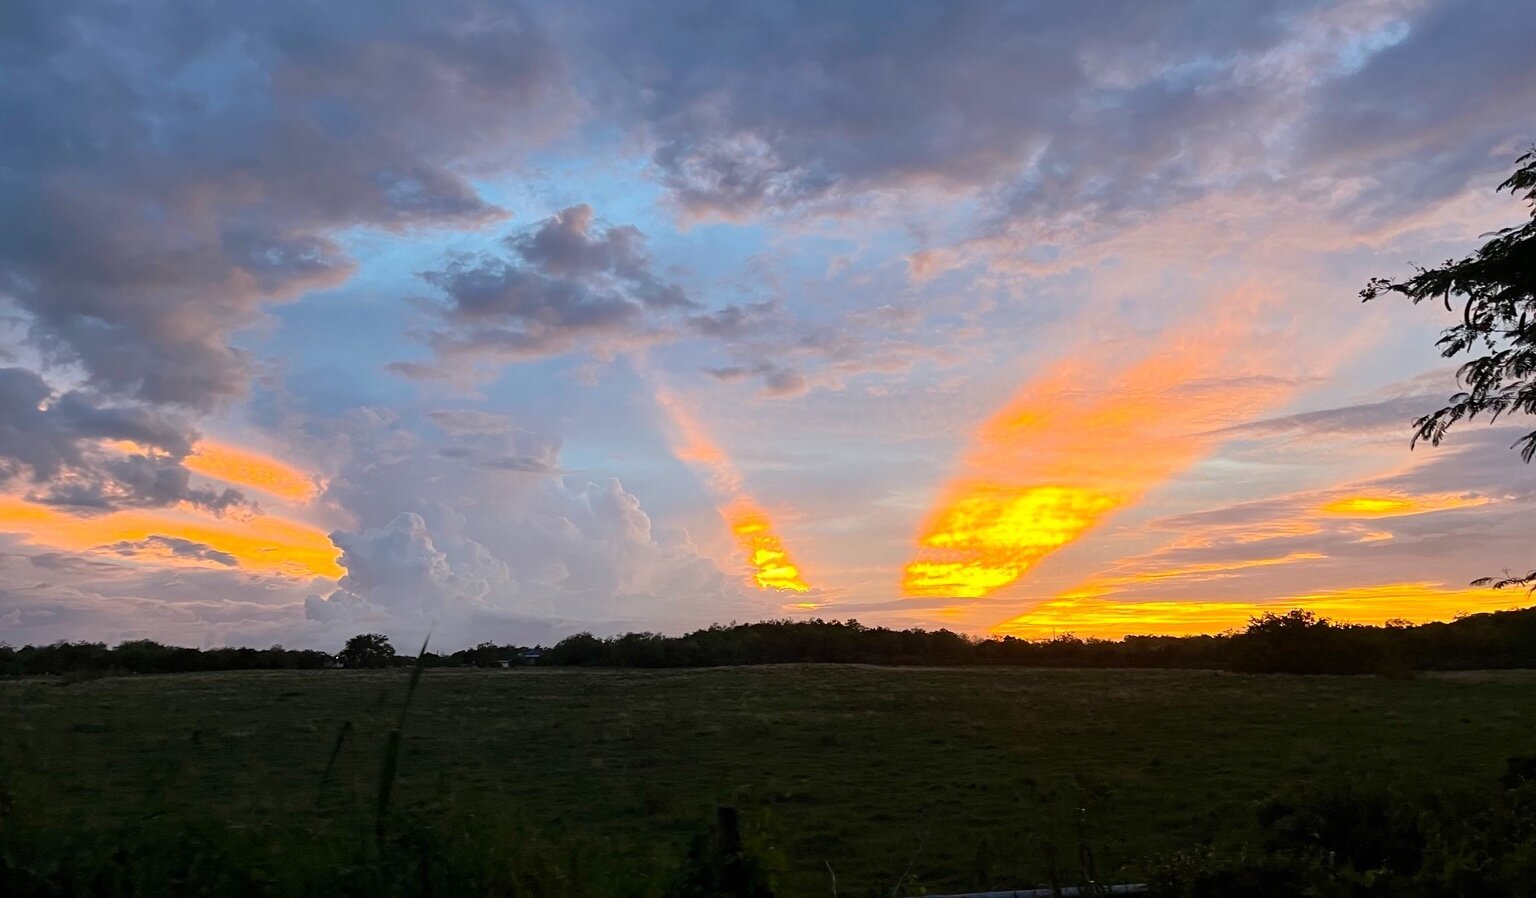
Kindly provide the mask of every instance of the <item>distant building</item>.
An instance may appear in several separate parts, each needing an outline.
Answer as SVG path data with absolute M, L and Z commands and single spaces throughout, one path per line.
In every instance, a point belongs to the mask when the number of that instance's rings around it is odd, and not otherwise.
M 542 653 L 539 648 L 522 650 L 513 658 L 500 659 L 495 663 L 502 668 L 509 668 L 515 665 L 531 665 L 537 663 Z

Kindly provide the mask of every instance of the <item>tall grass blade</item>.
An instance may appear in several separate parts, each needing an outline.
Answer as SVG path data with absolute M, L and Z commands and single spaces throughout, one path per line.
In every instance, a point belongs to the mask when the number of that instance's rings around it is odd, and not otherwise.
M 384 834 L 384 824 L 398 767 L 399 750 L 406 718 L 419 682 L 425 668 L 425 653 L 430 640 L 429 633 L 419 652 L 411 673 L 405 698 L 396 726 L 388 733 L 383 766 L 380 776 L 376 814 L 376 838 L 381 844 Z
M 322 775 L 317 793 L 316 804 L 318 808 L 322 803 L 325 790 L 332 776 L 340 752 L 347 737 L 352 729 L 352 722 L 348 720 L 342 723 Z

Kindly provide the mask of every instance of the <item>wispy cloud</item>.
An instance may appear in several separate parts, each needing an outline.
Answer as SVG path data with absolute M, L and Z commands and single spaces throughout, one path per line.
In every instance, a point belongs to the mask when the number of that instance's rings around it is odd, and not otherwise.
M 768 512 L 759 505 L 746 490 L 741 475 L 724 451 L 709 438 L 678 396 L 664 387 L 655 388 L 656 402 L 666 413 L 676 436 L 674 450 L 678 458 L 700 471 L 723 519 L 740 545 L 753 583 L 759 588 L 803 593 L 811 589 L 777 533 Z
M 1044 558 L 1084 535 L 1111 513 L 1129 505 L 1215 447 L 1209 432 L 1277 403 L 1294 388 L 1288 382 L 1229 369 L 1224 355 L 1235 334 L 1206 331 L 1180 336 L 1172 349 L 1117 368 L 1112 360 L 1069 359 L 1033 380 L 974 434 L 972 447 L 920 533 L 918 555 L 906 565 L 902 588 L 909 595 L 983 596 L 1014 583 Z

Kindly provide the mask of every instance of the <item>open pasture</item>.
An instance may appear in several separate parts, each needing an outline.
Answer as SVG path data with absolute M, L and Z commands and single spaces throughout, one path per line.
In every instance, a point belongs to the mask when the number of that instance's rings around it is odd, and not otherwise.
M 1355 677 L 1244 676 L 1211 672 L 881 668 L 821 665 L 670 671 L 598 670 L 428 670 L 407 713 L 394 806 L 427 815 L 505 818 L 602 863 L 634 869 L 639 881 L 676 865 L 717 804 L 735 804 L 760 842 L 783 853 L 785 894 L 831 894 L 829 866 L 844 897 L 900 889 L 971 889 L 1042 882 L 1052 850 L 1065 868 L 1075 867 L 1080 843 L 1091 847 L 1101 872 L 1134 877 L 1141 860 L 1207 843 L 1232 845 L 1256 838 L 1255 804 L 1281 784 L 1336 775 L 1378 779 L 1413 791 L 1489 783 L 1510 755 L 1536 752 L 1536 681 L 1522 672 L 1396 680 Z M 68 684 L 39 680 L 0 682 L 0 785 L 19 814 L 85 831 L 142 817 L 250 824 L 299 817 L 371 819 L 386 735 L 400 715 L 406 671 L 239 672 L 107 679 Z

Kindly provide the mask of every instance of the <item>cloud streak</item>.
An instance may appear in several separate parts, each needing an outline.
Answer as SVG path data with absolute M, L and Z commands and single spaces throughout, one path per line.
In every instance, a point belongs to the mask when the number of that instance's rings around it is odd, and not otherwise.
M 971 449 L 919 533 L 917 556 L 906 565 L 901 586 L 908 596 L 982 597 L 1015 583 L 1045 558 L 1092 530 L 1108 515 L 1131 504 L 1214 448 L 1208 433 L 1277 403 L 1294 388 L 1282 380 L 1258 380 L 1223 367 L 1221 346 L 1231 344 L 1229 331 L 1179 336 L 1177 346 L 1114 371 L 1110 365 L 1067 360 L 1034 379 L 975 432 Z
M 759 589 L 804 593 L 811 589 L 777 533 L 769 515 L 746 490 L 739 472 L 724 451 L 708 437 L 678 396 L 662 386 L 655 389 L 656 403 L 664 410 L 675 433 L 674 450 L 677 457 L 702 473 L 708 490 L 717 504 L 717 509 L 741 548 L 751 581 Z

